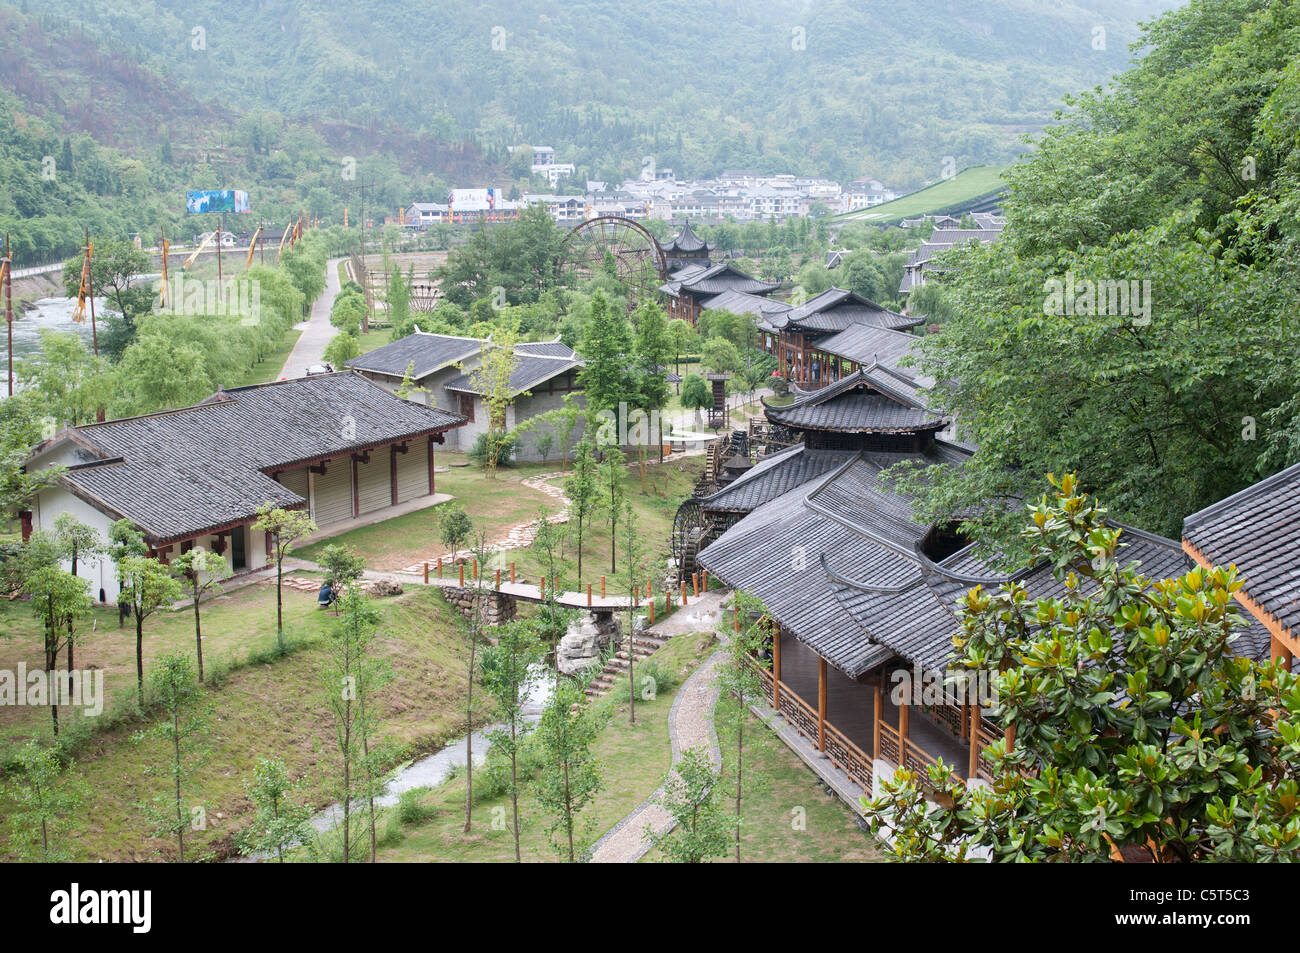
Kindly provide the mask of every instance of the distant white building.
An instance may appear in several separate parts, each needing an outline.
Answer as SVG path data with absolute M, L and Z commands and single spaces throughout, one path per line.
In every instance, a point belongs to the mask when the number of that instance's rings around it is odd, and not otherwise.
M 554 147 L 544 146 L 533 146 L 533 161 L 531 167 L 531 174 L 544 176 L 553 187 L 559 180 L 574 175 L 577 167 L 572 163 L 556 163 Z

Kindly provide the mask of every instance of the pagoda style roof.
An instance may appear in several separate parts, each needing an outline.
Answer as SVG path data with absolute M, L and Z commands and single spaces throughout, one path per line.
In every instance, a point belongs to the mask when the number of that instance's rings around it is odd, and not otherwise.
M 702 499 L 701 506 L 706 512 L 747 513 L 785 493 L 844 464 L 853 455 L 853 451 L 807 449 L 800 443 L 759 460 L 750 470 L 715 493 Z
M 769 320 L 770 326 L 779 331 L 788 328 L 805 331 L 826 332 L 839 332 L 856 325 L 862 325 L 900 330 L 917 326 L 923 322 L 923 318 L 904 315 L 881 306 L 851 291 L 838 288 L 832 288 Z
M 1300 463 L 1269 477 L 1185 518 L 1183 526 L 1184 547 L 1204 565 L 1237 565 L 1244 588 L 1254 606 L 1246 605 L 1261 620 L 1271 620 L 1281 629 L 1293 635 L 1300 633 Z
M 806 392 L 789 405 L 773 406 L 764 399 L 765 413 L 769 421 L 801 431 L 817 430 L 858 433 L 905 433 L 941 430 L 947 423 L 942 415 L 927 410 L 916 382 L 902 374 L 874 364 L 813 392 Z
M 688 221 L 684 223 L 681 229 L 668 243 L 661 246 L 666 256 L 670 257 L 676 254 L 706 252 L 711 251 L 716 246 L 706 242 L 695 234 Z
M 752 277 L 729 263 L 723 262 L 715 264 L 702 264 L 678 270 L 660 290 L 672 297 L 679 297 L 685 294 L 697 297 L 707 297 L 721 294 L 727 291 L 739 291 L 757 295 L 769 294 L 779 287 L 780 282 L 768 282 Z
M 220 391 L 192 407 L 76 427 L 77 446 L 90 449 L 59 478 L 59 485 L 111 517 L 131 519 L 153 543 L 183 539 L 253 520 L 257 507 L 266 503 L 294 509 L 308 501 L 271 478 L 276 472 L 352 452 L 437 434 L 466 422 L 460 415 L 401 399 L 357 373 L 341 372 Z M 36 456 L 64 438 L 57 437 L 36 448 Z
M 734 314 L 751 314 L 758 318 L 758 326 L 765 330 L 774 330 L 771 323 L 772 317 L 788 311 L 793 307 L 786 302 L 740 291 L 728 290 L 707 301 L 707 310 L 725 310 Z

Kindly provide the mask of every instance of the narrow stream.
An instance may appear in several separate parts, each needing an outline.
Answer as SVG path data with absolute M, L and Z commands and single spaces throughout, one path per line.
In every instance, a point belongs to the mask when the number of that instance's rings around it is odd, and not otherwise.
M 434 787 L 446 781 L 456 769 L 463 768 L 466 763 L 465 737 L 461 736 L 438 751 L 418 759 L 397 772 L 386 784 L 381 795 L 375 799 L 376 807 L 390 807 L 396 805 L 402 793 L 415 788 Z M 547 665 L 539 663 L 530 667 L 525 700 L 522 709 L 522 721 L 528 726 L 538 722 L 553 690 L 555 674 Z M 485 762 L 491 743 L 487 735 L 492 731 L 507 728 L 507 724 L 495 724 L 472 733 L 474 767 L 480 766 Z M 309 823 L 318 832 L 325 833 L 336 827 L 342 818 L 342 803 L 337 802 L 313 817 Z M 365 798 L 352 801 L 353 814 L 369 809 Z M 238 856 L 230 859 L 235 862 L 249 862 L 266 858 Z

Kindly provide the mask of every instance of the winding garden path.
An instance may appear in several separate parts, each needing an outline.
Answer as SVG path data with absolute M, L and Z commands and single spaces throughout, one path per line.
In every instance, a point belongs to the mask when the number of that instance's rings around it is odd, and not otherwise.
M 713 723 L 713 712 L 718 698 L 717 671 L 724 654 L 720 648 L 685 681 L 675 698 L 669 714 L 669 729 L 673 767 L 679 762 L 685 750 L 702 745 L 708 746 L 715 769 L 721 768 L 721 755 Z M 591 863 L 636 863 L 651 849 L 652 845 L 644 833 L 647 826 L 657 833 L 668 832 L 674 825 L 674 819 L 658 802 L 665 788 L 661 786 L 598 840 L 593 847 Z M 716 590 L 705 594 L 689 613 L 683 610 L 647 630 L 655 635 L 669 636 L 710 629 L 720 631 L 724 601 L 730 594 L 730 590 Z
M 523 486 L 541 493 L 556 501 L 561 507 L 560 511 L 547 517 L 547 522 L 554 524 L 568 523 L 570 502 L 561 486 L 556 486 L 548 481 L 557 478 L 567 478 L 570 474 L 560 471 L 553 471 L 521 480 Z M 537 519 L 531 519 L 512 526 L 503 536 L 487 543 L 487 552 L 494 553 L 523 549 L 534 541 L 539 527 Z M 418 562 L 395 572 L 404 575 L 422 575 L 425 562 L 434 563 L 440 557 L 446 562 L 453 562 L 458 559 L 470 559 L 474 555 L 469 549 L 453 552 L 437 551 Z

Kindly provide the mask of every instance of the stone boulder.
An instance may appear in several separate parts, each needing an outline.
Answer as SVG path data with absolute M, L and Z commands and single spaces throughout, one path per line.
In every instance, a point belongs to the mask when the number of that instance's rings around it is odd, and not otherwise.
M 556 653 L 556 666 L 561 673 L 571 675 L 600 662 L 602 654 L 619 632 L 618 621 L 610 614 L 597 615 L 585 612 L 580 619 L 570 624 L 557 646 Z

